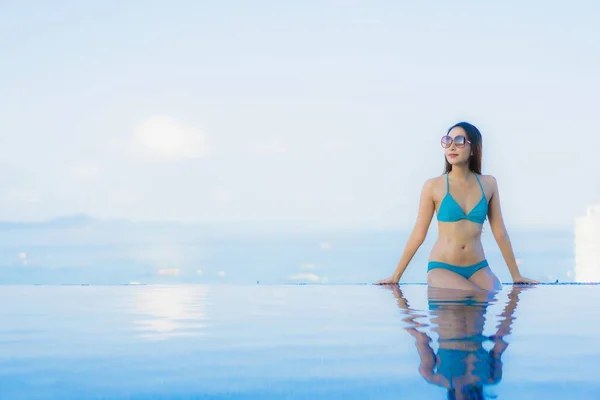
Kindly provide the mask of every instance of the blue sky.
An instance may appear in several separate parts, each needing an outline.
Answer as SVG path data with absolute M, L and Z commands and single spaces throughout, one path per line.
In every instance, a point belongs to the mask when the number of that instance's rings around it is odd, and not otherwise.
M 484 140 L 484 172 L 498 177 L 506 220 L 512 226 L 569 226 L 588 204 L 600 200 L 599 164 L 600 32 L 597 23 L 600 7 L 592 1 L 564 3 L 532 2 L 425 2 L 343 1 L 263 2 L 203 1 L 24 2 L 0 2 L 0 77 L 0 219 L 36 220 L 82 212 L 98 217 L 121 217 L 143 220 L 262 222 L 268 223 L 301 221 L 319 226 L 356 226 L 409 227 L 414 221 L 422 181 L 441 172 L 444 160 L 438 138 L 456 121 L 467 120 L 480 127 Z

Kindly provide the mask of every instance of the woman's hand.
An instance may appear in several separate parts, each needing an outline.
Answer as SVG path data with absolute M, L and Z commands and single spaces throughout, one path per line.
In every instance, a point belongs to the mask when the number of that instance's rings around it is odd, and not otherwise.
M 519 275 L 518 277 L 514 277 L 513 279 L 513 283 L 516 284 L 539 284 L 539 281 L 527 278 L 524 277 Z
M 399 280 L 392 276 L 391 277 L 379 280 L 375 284 L 379 285 L 388 284 L 398 284 Z

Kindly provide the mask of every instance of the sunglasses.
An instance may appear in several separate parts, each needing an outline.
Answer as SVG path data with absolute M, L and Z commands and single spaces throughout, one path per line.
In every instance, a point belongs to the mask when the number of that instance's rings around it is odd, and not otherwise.
M 455 144 L 457 148 L 464 148 L 466 144 L 467 143 L 471 143 L 465 136 L 461 135 L 459 135 L 454 138 L 448 135 L 444 135 L 441 139 L 441 146 L 446 149 L 450 147 L 453 143 Z

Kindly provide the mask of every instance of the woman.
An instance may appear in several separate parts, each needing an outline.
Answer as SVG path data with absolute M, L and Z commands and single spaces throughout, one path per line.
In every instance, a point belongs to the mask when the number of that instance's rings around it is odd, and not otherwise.
M 499 290 L 502 285 L 488 265 L 481 242 L 482 226 L 487 216 L 493 234 L 509 270 L 514 283 L 539 283 L 522 276 L 518 268 L 509 238 L 503 220 L 497 183 L 492 175 L 481 175 L 482 153 L 482 139 L 479 130 L 470 123 L 460 122 L 451 127 L 441 141 L 442 146 L 445 150 L 445 173 L 441 176 L 427 180 L 422 189 L 417 220 L 395 271 L 391 277 L 377 281 L 376 284 L 397 284 L 413 256 L 424 241 L 435 210 L 437 216 L 439 231 L 439 236 L 430 253 L 427 277 L 429 286 L 473 291 L 484 290 Z

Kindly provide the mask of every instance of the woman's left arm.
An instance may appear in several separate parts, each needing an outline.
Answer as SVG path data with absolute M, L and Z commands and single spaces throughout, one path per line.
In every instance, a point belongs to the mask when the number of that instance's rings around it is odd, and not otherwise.
M 492 195 L 489 203 L 488 216 L 490 226 L 494 237 L 499 247 L 503 257 L 506 263 L 514 283 L 539 283 L 537 281 L 523 277 L 520 272 L 513 251 L 511 242 L 504 223 L 501 209 L 499 192 L 496 179 L 492 176 L 490 176 L 490 181 L 492 184 Z

